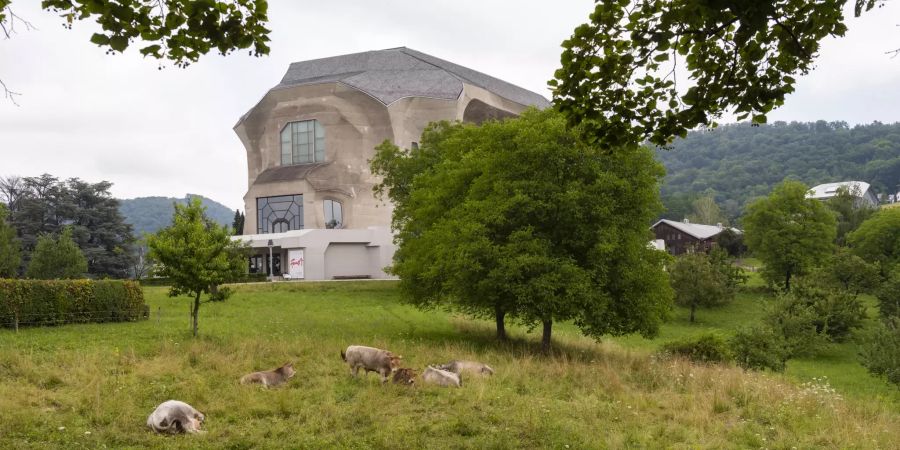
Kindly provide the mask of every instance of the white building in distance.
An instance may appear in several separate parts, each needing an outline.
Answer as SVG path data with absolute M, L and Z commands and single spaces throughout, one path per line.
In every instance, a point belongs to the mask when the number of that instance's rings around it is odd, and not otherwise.
M 846 181 L 840 182 L 821 184 L 811 188 L 806 197 L 824 201 L 836 196 L 840 188 L 844 187 L 848 188 L 851 194 L 859 198 L 859 202 L 868 206 L 877 207 L 879 203 L 877 197 L 873 191 L 870 184 L 862 181 Z

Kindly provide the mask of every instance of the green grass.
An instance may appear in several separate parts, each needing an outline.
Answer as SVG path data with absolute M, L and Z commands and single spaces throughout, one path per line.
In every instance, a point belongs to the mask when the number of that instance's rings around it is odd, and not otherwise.
M 538 336 L 512 326 L 512 343 L 495 343 L 490 322 L 469 320 L 441 312 L 424 312 L 399 304 L 395 282 L 350 282 L 243 285 L 229 301 L 201 306 L 199 339 L 190 338 L 187 298 L 166 298 L 164 287 L 144 290 L 152 312 L 149 321 L 0 331 L 0 448 L 513 448 L 849 448 L 893 448 L 900 439 L 900 413 L 888 397 L 862 391 L 842 395 L 819 382 L 801 387 L 781 376 L 746 372 L 733 367 L 704 366 L 650 357 L 651 350 L 663 341 L 707 330 L 727 330 L 759 317 L 758 299 L 747 293 L 725 309 L 698 311 L 698 323 L 689 325 L 679 310 L 658 339 L 621 338 L 595 343 L 565 324 L 554 329 L 555 355 L 546 358 L 537 354 Z M 464 388 L 381 386 L 375 377 L 352 379 L 338 352 L 348 344 L 374 345 L 403 354 L 406 367 L 418 368 L 455 358 L 485 361 L 498 371 L 490 379 L 465 378 Z M 198 436 L 156 436 L 145 429 L 146 417 L 158 403 L 171 398 L 187 401 L 207 414 L 206 433 Z M 273 367 L 294 360 L 299 373 L 286 386 L 268 391 L 236 382 L 244 373 Z M 789 375 L 799 380 L 821 375 L 823 366 L 849 364 L 852 354 L 837 351 L 830 361 L 799 361 Z M 868 375 L 849 372 L 851 380 Z M 832 387 L 844 382 L 835 376 Z

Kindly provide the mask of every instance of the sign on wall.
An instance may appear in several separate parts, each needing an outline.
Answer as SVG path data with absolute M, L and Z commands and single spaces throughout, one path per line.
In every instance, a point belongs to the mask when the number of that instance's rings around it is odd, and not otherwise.
M 289 273 L 292 279 L 304 279 L 304 250 L 300 249 L 290 249 L 288 251 Z

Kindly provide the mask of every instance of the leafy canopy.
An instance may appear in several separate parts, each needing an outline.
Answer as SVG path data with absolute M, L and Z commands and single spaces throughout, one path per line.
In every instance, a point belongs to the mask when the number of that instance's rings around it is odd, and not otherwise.
M 692 253 L 678 257 L 670 269 L 671 284 L 675 294 L 675 304 L 690 308 L 690 321 L 693 322 L 696 308 L 708 308 L 723 305 L 734 299 L 734 291 L 726 275 L 715 267 L 709 256 L 704 253 Z
M 878 264 L 881 268 L 884 275 L 900 262 L 900 208 L 886 208 L 879 210 L 847 236 L 847 240 L 854 253 L 867 261 Z
M 250 49 L 249 54 L 256 56 L 268 54 L 267 0 L 77 0 L 42 0 L 42 8 L 57 14 L 64 20 L 63 25 L 70 28 L 76 20 L 92 20 L 99 24 L 103 30 L 91 36 L 91 42 L 107 49 L 111 52 L 124 52 L 130 45 L 141 43 L 140 54 L 173 62 L 176 66 L 185 67 L 214 48 L 224 55 L 238 49 Z M 10 8 L 13 0 L 0 0 L 0 25 L 6 30 L 15 25 L 16 18 Z
M 43 235 L 39 237 L 26 272 L 25 277 L 35 279 L 70 279 L 83 278 L 88 270 L 88 261 L 71 236 L 73 232 L 71 227 L 65 227 L 57 239 L 51 235 Z
M 554 90 L 554 101 L 572 124 L 584 124 L 588 136 L 608 148 L 647 140 L 659 146 L 669 145 L 676 136 L 684 137 L 687 131 L 701 125 L 712 125 L 724 112 L 735 112 L 740 121 L 749 117 L 756 123 L 766 123 L 766 114 L 783 103 L 786 96 L 794 91 L 796 77 L 811 71 L 822 39 L 828 36 L 843 36 L 847 29 L 842 10 L 848 0 L 825 0 L 812 2 L 807 0 L 598 0 L 589 22 L 576 28 L 572 36 L 563 42 L 562 65 L 550 83 Z M 856 14 L 874 7 L 876 0 L 856 0 Z M 688 80 L 678 79 L 681 69 L 687 72 Z
M 192 312 L 193 322 L 193 334 L 197 335 L 197 319 L 201 295 L 209 294 L 211 300 L 223 300 L 229 291 L 217 289 L 218 285 L 222 284 L 244 273 L 247 266 L 243 244 L 230 238 L 230 226 L 219 226 L 204 215 L 205 209 L 198 198 L 194 198 L 186 205 L 176 204 L 172 225 L 147 238 L 150 258 L 157 262 L 156 275 L 169 278 L 172 284 L 169 292 L 170 296 L 188 295 L 194 298 L 194 304 Z
M 12 278 L 18 275 L 21 262 L 21 253 L 20 246 L 15 230 L 7 223 L 8 211 L 5 205 L 0 202 L 0 278 Z
M 419 149 L 402 150 L 387 141 L 378 148 L 371 169 L 384 180 L 375 190 L 388 196 L 395 206 L 393 220 L 398 246 L 391 271 L 399 276 L 406 300 L 421 307 L 444 307 L 478 315 L 490 315 L 500 308 L 529 326 L 548 323 L 571 319 L 589 336 L 638 332 L 653 336 L 670 307 L 671 293 L 662 265 L 667 255 L 648 248 L 649 232 L 646 225 L 659 207 L 658 181 L 663 171 L 646 147 L 630 146 L 612 155 L 578 140 L 557 111 L 528 110 L 519 118 L 480 125 L 440 123 L 430 125 L 423 134 Z
M 765 265 L 762 274 L 770 284 L 784 284 L 785 289 L 789 290 L 791 277 L 805 273 L 826 259 L 833 251 L 836 232 L 836 224 L 834 216 L 822 202 L 805 197 L 809 189 L 800 182 L 787 180 L 778 185 L 768 197 L 757 200 L 748 207 L 748 211 L 743 220 L 745 231 L 745 241 L 748 247 Z
M 147 238 L 151 258 L 160 264 L 156 275 L 169 278 L 172 282 L 170 296 L 193 295 L 200 293 L 208 294 L 211 286 L 225 283 L 232 277 L 241 274 L 244 268 L 244 261 L 240 254 L 241 244 L 230 239 L 230 227 L 218 225 L 207 218 L 199 199 L 193 199 L 186 205 L 175 204 L 175 211 L 172 225 Z
M 37 177 L 9 177 L 0 181 L 0 190 L 4 191 L 10 206 L 9 222 L 17 231 L 27 259 L 35 248 L 39 236 L 60 234 L 67 227 L 71 228 L 71 236 L 88 260 L 88 273 L 92 275 L 121 278 L 128 275 L 132 259 L 132 248 L 134 241 L 132 229 L 119 212 L 119 203 L 110 193 L 111 183 L 105 181 L 91 183 L 75 178 L 62 181 L 48 174 Z

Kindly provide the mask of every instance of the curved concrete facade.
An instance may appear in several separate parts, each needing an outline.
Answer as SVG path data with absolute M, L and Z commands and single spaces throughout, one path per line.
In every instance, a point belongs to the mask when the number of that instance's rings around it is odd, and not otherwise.
M 375 199 L 372 188 L 380 181 L 369 171 L 369 161 L 374 155 L 375 147 L 386 140 L 406 149 L 418 140 L 428 123 L 441 120 L 479 122 L 489 119 L 500 119 L 517 115 L 530 106 L 542 108 L 550 105 L 543 97 L 494 78 L 406 48 L 399 48 L 323 59 L 292 64 L 281 83 L 266 94 L 263 99 L 239 120 L 234 129 L 246 148 L 248 165 L 248 191 L 244 197 L 246 218 L 243 234 L 258 237 L 285 229 L 260 229 L 256 199 L 269 197 L 302 195 L 302 229 L 326 229 L 325 200 L 340 201 L 344 229 L 390 228 L 392 206 Z M 281 132 L 289 123 L 316 119 L 324 131 L 324 159 L 313 163 L 281 164 Z M 327 254 L 352 255 L 360 252 L 344 246 Z M 335 273 L 338 262 L 327 262 L 328 273 Z M 308 272 L 325 275 L 326 267 Z M 327 232 L 317 237 L 327 239 Z

